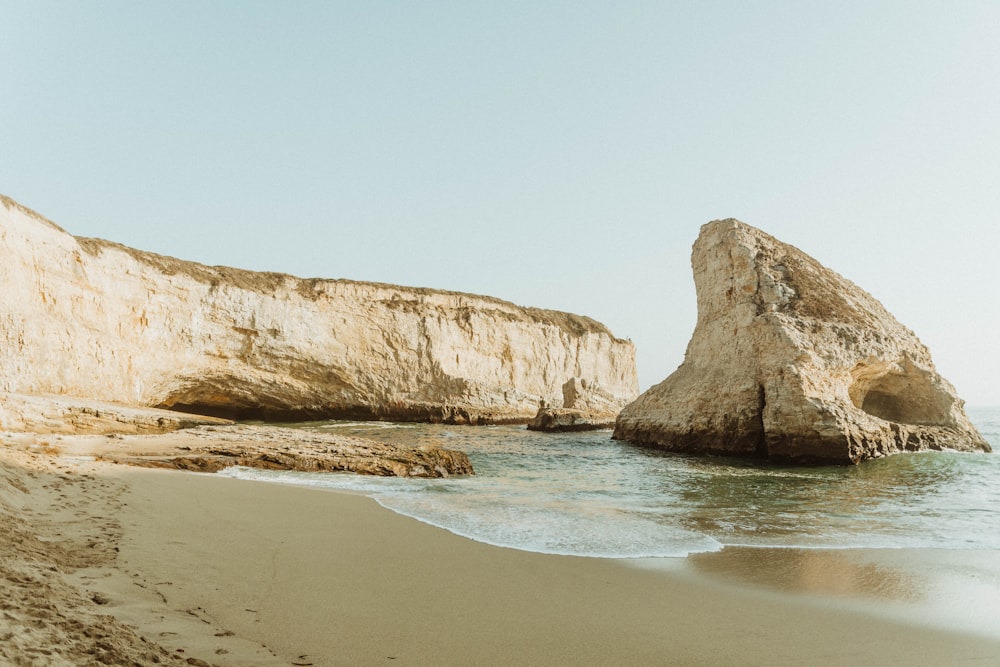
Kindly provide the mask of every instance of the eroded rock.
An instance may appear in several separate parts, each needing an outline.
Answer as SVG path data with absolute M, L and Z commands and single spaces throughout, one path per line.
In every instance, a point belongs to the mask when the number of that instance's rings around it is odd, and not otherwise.
M 529 430 L 552 432 L 595 430 L 612 428 L 621 407 L 612 395 L 594 383 L 585 379 L 574 377 L 567 381 L 562 388 L 563 399 L 562 407 L 542 405 L 527 426 Z
M 40 434 L 102 435 L 117 434 L 154 434 L 165 433 L 201 425 L 219 425 L 232 424 L 230 420 L 208 417 L 152 408 L 139 408 L 106 402 L 62 396 L 44 395 L 21 395 L 0 393 L 0 431 L 22 432 Z
M 234 466 L 309 472 L 348 472 L 384 476 L 427 477 L 475 474 L 466 453 L 433 446 L 405 446 L 302 428 L 286 428 L 269 425 L 235 424 L 231 421 L 149 408 L 136 408 L 95 401 L 82 401 L 65 397 L 0 395 L 0 447 L 58 455 L 93 457 L 124 464 L 205 472 L 214 472 Z
M 0 392 L 64 395 L 136 405 L 164 407 L 230 418 L 290 419 L 347 418 L 437 421 L 455 423 L 524 423 L 532 417 L 540 403 L 559 404 L 565 382 L 575 377 L 601 388 L 618 409 L 638 394 L 633 345 L 589 317 L 522 307 L 496 299 L 461 293 L 341 280 L 301 279 L 288 275 L 206 266 L 140 251 L 103 240 L 75 238 L 51 222 L 6 197 L 0 199 Z
M 75 448 L 74 454 L 86 453 L 103 460 L 143 467 L 167 468 L 203 472 L 216 472 L 228 467 L 239 466 L 273 470 L 290 470 L 308 472 L 351 472 L 370 475 L 432 478 L 474 474 L 473 466 L 465 453 L 434 446 L 412 447 L 385 443 L 356 437 L 297 428 L 285 428 L 266 425 L 235 424 L 226 426 L 199 426 L 167 435 L 147 436 L 124 436 L 118 439 L 86 443 Z
M 625 407 L 617 420 L 614 438 L 676 451 L 754 456 L 797 462 L 854 463 L 899 452 L 946 448 L 965 451 L 990 451 L 990 447 L 969 420 L 953 387 L 936 372 L 928 349 L 872 296 L 799 250 L 735 219 L 705 224 L 693 248 L 692 259 L 698 302 L 698 320 L 682 365 L 672 375 Z
M 552 432 L 567 432 L 606 429 L 612 428 L 615 423 L 615 416 L 601 413 L 593 413 L 580 410 L 564 408 L 541 408 L 536 415 L 527 425 L 528 430 Z

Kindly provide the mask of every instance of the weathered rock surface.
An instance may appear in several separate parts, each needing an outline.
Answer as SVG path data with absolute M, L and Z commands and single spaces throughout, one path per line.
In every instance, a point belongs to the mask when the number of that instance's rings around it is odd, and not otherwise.
M 615 438 L 676 451 L 755 456 L 797 462 L 854 463 L 899 452 L 946 448 L 967 451 L 990 451 L 988 444 L 969 421 L 952 386 L 936 372 L 928 349 L 872 296 L 797 249 L 732 218 L 705 224 L 693 248 L 692 259 L 698 302 L 698 320 L 682 365 L 669 377 L 622 410 L 615 428 Z
M 528 430 L 551 432 L 562 432 L 610 429 L 615 425 L 615 418 L 604 413 L 593 413 L 580 410 L 563 408 L 541 408 L 536 415 L 527 425 Z
M 0 431 L 23 432 L 42 434 L 152 434 L 165 433 L 201 425 L 220 425 L 233 424 L 230 420 L 194 415 L 173 411 L 150 408 L 137 408 L 98 401 L 50 395 L 32 395 L 0 394 Z
M 621 407 L 614 397 L 589 381 L 574 378 L 565 382 L 562 388 L 563 399 L 561 407 L 543 405 L 527 425 L 528 430 L 554 432 L 560 432 L 605 429 L 613 427 Z
M 432 446 L 406 447 L 349 436 L 288 428 L 239 424 L 227 426 L 201 426 L 168 436 L 143 436 L 111 441 L 86 449 L 103 460 L 144 467 L 168 468 L 201 472 L 216 472 L 228 467 L 239 466 L 273 470 L 290 470 L 310 472 L 351 472 L 370 475 L 432 478 L 474 474 L 473 467 L 465 453 Z
M 90 457 L 130 465 L 208 472 L 215 472 L 231 466 L 310 472 L 350 472 L 382 476 L 429 477 L 475 474 L 467 454 L 435 446 L 406 446 L 300 428 L 239 424 L 215 418 L 190 418 L 182 413 L 173 418 L 167 410 L 131 408 L 96 402 L 80 404 L 64 398 L 54 400 L 54 405 L 39 411 L 50 399 L 42 397 L 3 396 L 11 401 L 5 405 L 7 414 L 17 413 L 20 422 L 0 421 L 0 448 L 76 457 Z M 33 421 L 41 413 L 42 420 Z
M 564 383 L 575 378 L 597 389 L 618 409 L 638 394 L 633 345 L 587 317 L 516 306 L 493 298 L 450 292 L 339 280 L 301 279 L 286 275 L 206 266 L 139 251 L 106 241 L 77 238 L 10 199 L 0 197 L 0 391 L 25 394 L 56 394 L 240 418 L 375 418 L 473 423 L 526 422 L 542 404 L 559 404 Z
M 596 415 L 603 415 L 609 417 L 612 422 L 622 407 L 616 396 L 604 390 L 593 382 L 575 377 L 567 381 L 562 387 L 563 403 L 563 408 L 577 410 Z

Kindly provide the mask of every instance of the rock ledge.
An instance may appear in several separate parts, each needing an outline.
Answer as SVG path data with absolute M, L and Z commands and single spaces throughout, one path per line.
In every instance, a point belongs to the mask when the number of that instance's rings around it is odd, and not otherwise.
M 614 428 L 615 423 L 614 416 L 603 413 L 591 413 L 580 410 L 565 408 L 541 408 L 534 418 L 527 425 L 528 430 L 552 432 L 565 432 L 608 429 Z
M 184 432 L 184 438 L 160 436 L 147 438 L 140 453 L 129 448 L 121 454 L 107 448 L 98 455 L 98 459 L 142 467 L 165 468 L 202 472 L 216 472 L 229 467 L 239 466 L 270 470 L 290 470 L 308 472 L 349 472 L 368 475 L 433 478 L 475 474 L 472 465 L 465 453 L 437 447 L 405 447 L 348 436 L 311 432 L 299 429 L 244 425 L 198 427 Z
M 137 408 L 96 401 L 57 397 L 9 395 L 0 394 L 0 446 L 93 458 L 137 466 L 211 472 L 234 466 L 313 472 L 352 472 L 379 476 L 436 477 L 475 474 L 472 465 L 465 453 L 436 447 L 407 447 L 350 436 L 318 432 L 310 429 L 238 424 L 216 418 L 203 418 L 162 410 Z

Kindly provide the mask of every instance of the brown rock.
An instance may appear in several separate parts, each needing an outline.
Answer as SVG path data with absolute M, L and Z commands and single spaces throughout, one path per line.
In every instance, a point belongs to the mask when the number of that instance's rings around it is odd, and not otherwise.
M 969 421 L 953 387 L 936 372 L 928 349 L 865 291 L 797 249 L 732 218 L 705 224 L 693 248 L 692 259 L 698 302 L 698 320 L 682 365 L 669 377 L 622 410 L 615 427 L 615 438 L 676 451 L 746 455 L 797 462 L 854 463 L 899 452 L 946 448 L 967 451 L 991 451 L 988 444 Z
M 349 436 L 324 433 L 301 429 L 246 425 L 195 428 L 169 435 L 133 437 L 119 449 L 107 445 L 94 452 L 103 460 L 143 467 L 167 468 L 201 472 L 216 472 L 228 467 L 239 466 L 273 470 L 291 470 L 309 472 L 350 472 L 380 476 L 425 477 L 432 478 L 475 474 L 472 465 L 465 453 L 436 447 L 406 447 Z
M 591 413 L 580 410 L 564 408 L 541 408 L 536 415 L 527 425 L 528 430 L 552 432 L 564 432 L 609 429 L 615 425 L 614 415 Z

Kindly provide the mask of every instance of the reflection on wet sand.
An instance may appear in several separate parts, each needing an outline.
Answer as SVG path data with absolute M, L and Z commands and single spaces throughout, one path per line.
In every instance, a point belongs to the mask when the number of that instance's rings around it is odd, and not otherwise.
M 727 547 L 718 552 L 689 555 L 689 562 L 698 571 L 706 574 L 717 575 L 753 585 L 763 586 L 783 591 L 891 601 L 912 602 L 921 601 L 928 589 L 928 579 L 913 572 L 896 569 L 862 559 L 854 552 L 811 549 L 778 549 L 743 547 Z

